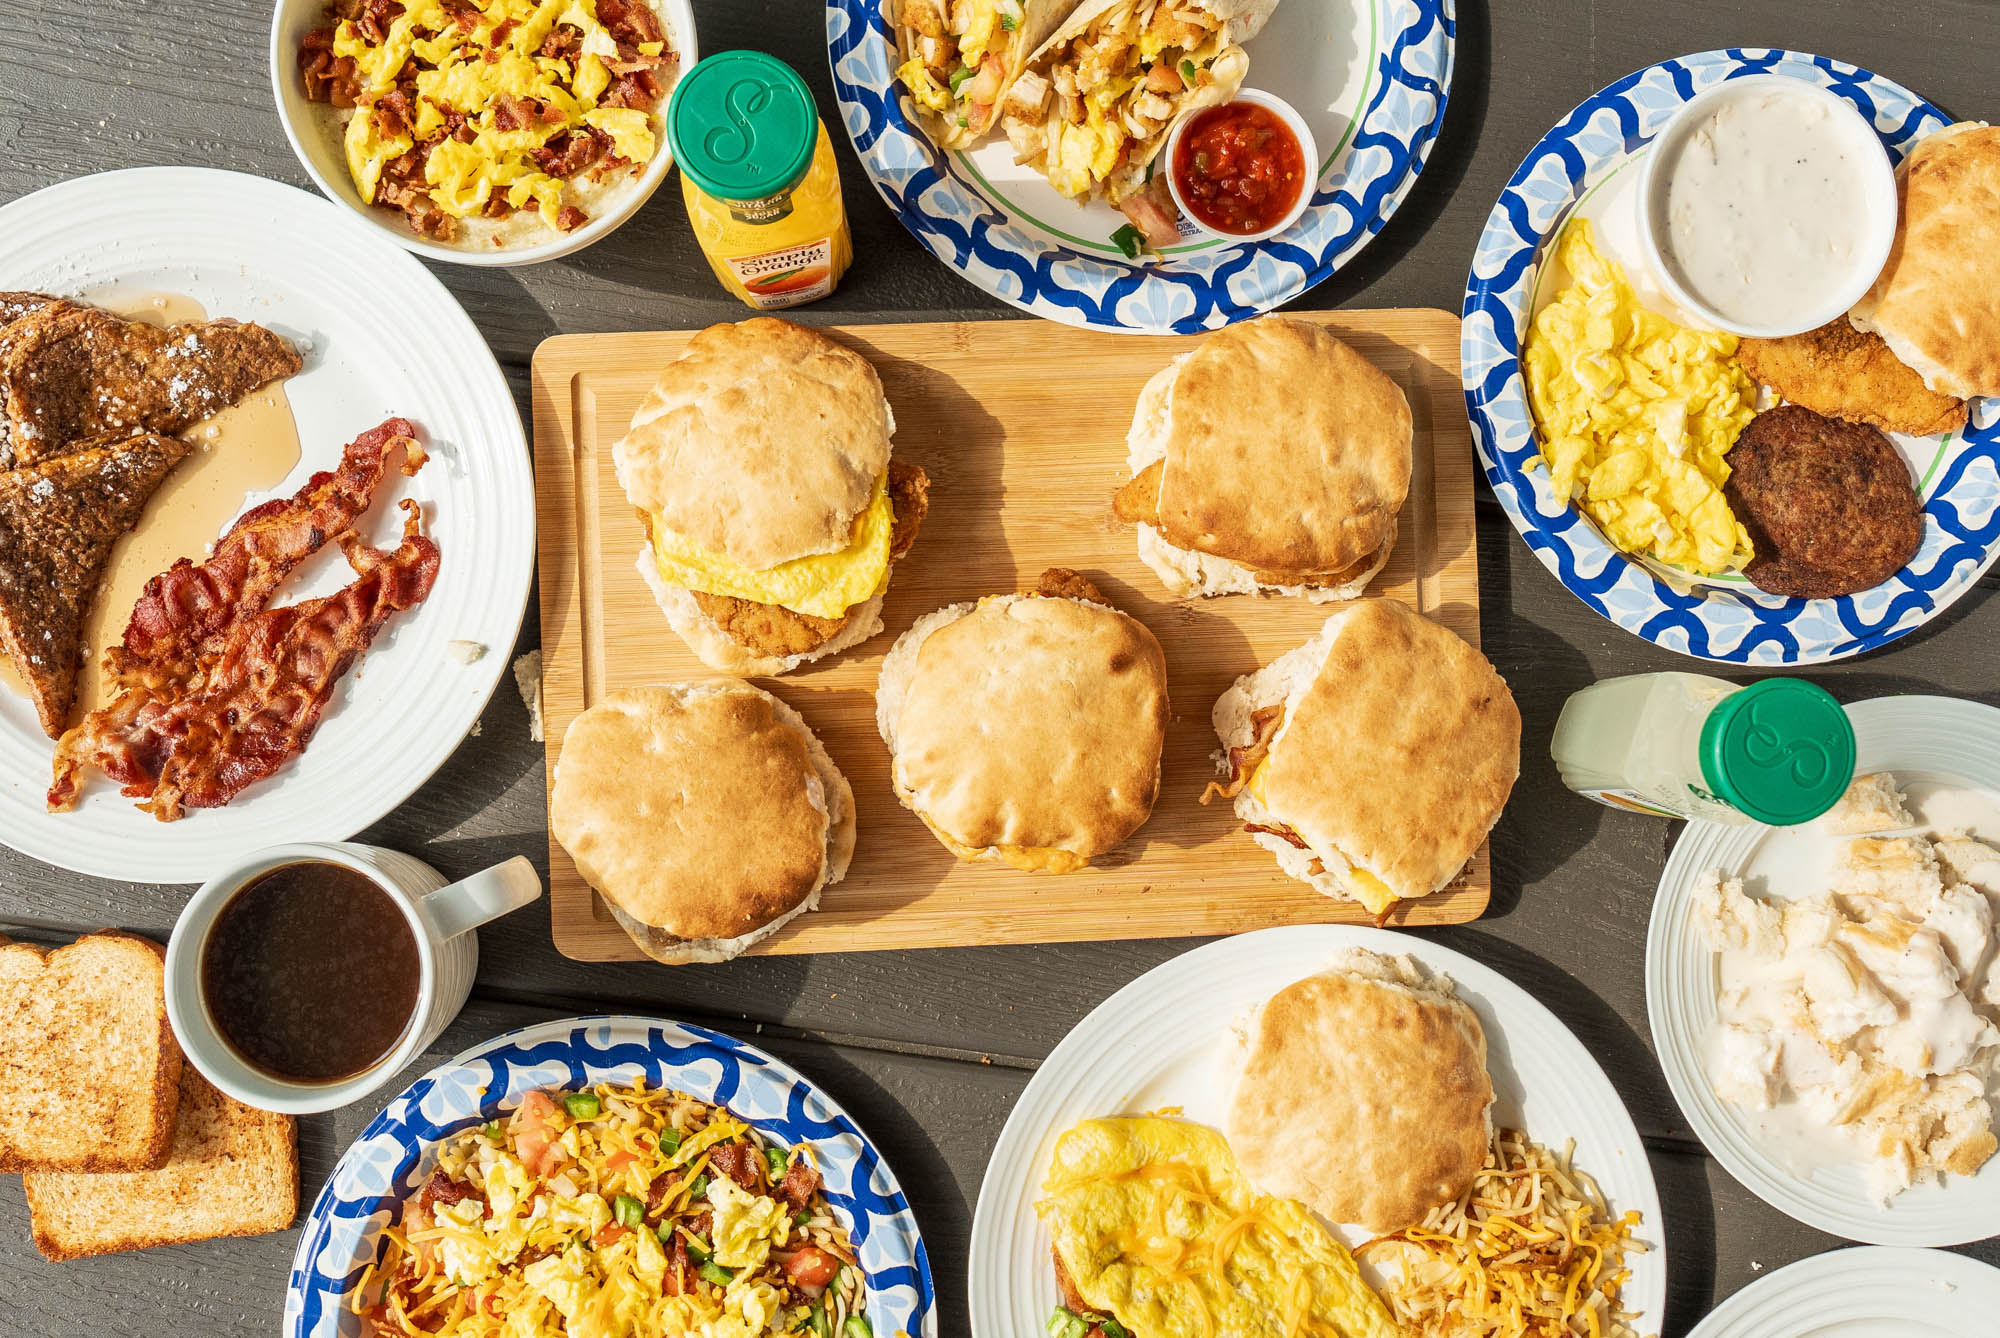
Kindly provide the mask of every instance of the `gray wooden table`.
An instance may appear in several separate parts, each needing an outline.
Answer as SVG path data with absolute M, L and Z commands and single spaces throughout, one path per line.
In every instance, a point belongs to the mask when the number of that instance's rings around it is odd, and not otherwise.
M 583 1012 L 628 1011 L 693 1020 L 757 1039 L 825 1085 L 878 1138 L 911 1196 L 935 1266 L 945 1335 L 966 1333 L 964 1275 L 972 1206 L 999 1126 L 1039 1060 L 1096 1004 L 1138 974 L 1192 945 L 1166 941 L 750 959 L 713 967 L 581 964 L 553 950 L 544 903 L 486 928 L 473 1003 L 406 1078 L 469 1044 L 526 1021 Z M 1653 1058 L 1643 1000 L 1643 942 L 1651 895 L 1675 832 L 1667 824 L 1603 810 L 1563 791 L 1545 750 L 1555 715 L 1567 694 L 1599 677 L 1688 666 L 1592 615 L 1533 560 L 1486 493 L 1479 528 L 1485 648 L 1512 685 L 1524 713 L 1524 776 L 1494 836 L 1495 898 L 1487 918 L 1434 936 L 1503 970 L 1550 1005 L 1601 1059 L 1644 1134 L 1662 1195 L 1672 1281 L 1663 1334 L 1684 1335 L 1713 1304 L 1765 1271 L 1839 1244 L 1759 1203 L 1705 1155 L 1675 1105 Z M 1469 256 L 1492 201 L 1526 149 L 1579 99 L 1618 76 L 1659 58 L 1726 45 L 1793 45 L 1863 64 L 1921 91 L 1960 118 L 1999 118 L 2000 11 L 1991 0 L 1673 0 L 1459 0 L 1458 70 L 1446 126 L 1423 177 L 1379 240 L 1300 305 L 1458 307 Z M 272 109 L 265 55 L 269 10 L 257 0 L 0 0 L 0 200 L 90 172 L 155 163 L 217 165 L 307 186 Z M 0 1184 L 0 1333 L 36 1338 L 106 1335 L 266 1335 L 275 1331 L 295 1232 L 52 1266 L 34 1252 L 19 1188 Z M 713 283 L 670 188 L 613 237 L 578 256 L 525 271 L 438 270 L 492 343 L 526 415 L 528 359 L 553 333 L 698 326 L 744 315 Z M 543 763 L 518 696 L 503 682 L 476 733 L 420 792 L 362 839 L 412 852 L 454 877 L 517 853 L 546 868 Z M 893 221 L 837 135 L 859 261 L 837 296 L 800 313 L 805 321 L 980 319 L 1014 315 L 929 258 Z M 1946 615 L 1893 648 L 1815 675 L 1845 701 L 1904 691 L 1972 696 L 2000 706 L 2000 582 L 1990 577 Z M 189 887 L 120 885 L 67 873 L 0 850 L 0 929 L 47 943 L 110 924 L 165 938 Z M 800 69 L 831 113 L 820 5 L 810 0 L 696 0 L 703 50 L 761 46 Z M 303 1194 L 309 1200 L 375 1105 L 301 1122 Z M 539 643 L 532 607 L 518 649 Z M 2000 1264 L 2000 1241 L 1966 1250 Z

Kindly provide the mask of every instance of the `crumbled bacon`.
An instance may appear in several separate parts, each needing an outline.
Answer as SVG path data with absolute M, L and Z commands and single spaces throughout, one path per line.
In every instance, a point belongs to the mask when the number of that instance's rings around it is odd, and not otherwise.
M 723 1143 L 716 1145 L 709 1150 L 709 1166 L 747 1191 L 760 1194 L 763 1187 L 762 1158 L 758 1151 L 746 1144 Z
M 579 208 L 566 204 L 558 211 L 555 222 L 558 229 L 565 232 L 572 231 L 587 221 L 588 216 Z
M 103 657 L 111 700 L 64 736 L 57 749 L 47 805 L 55 811 L 74 807 L 85 765 L 103 772 L 163 821 L 178 818 L 184 807 L 215 807 L 276 770 L 309 742 L 335 685 L 391 614 L 423 602 L 436 578 L 439 550 L 422 533 L 413 507 L 402 544 L 393 553 L 367 548 L 349 528 L 370 503 L 394 449 L 405 449 L 407 472 L 422 464 L 411 423 L 394 418 L 348 445 L 339 470 L 316 474 L 294 497 L 255 508 L 236 523 L 200 566 L 183 559 L 147 583 L 121 641 Z M 274 610 L 267 607 L 285 577 L 331 538 L 337 538 L 359 578 L 337 594 Z
M 1268 755 L 1270 744 L 1283 720 L 1283 708 L 1280 704 L 1257 709 L 1251 716 L 1252 738 L 1248 744 L 1227 750 L 1228 782 L 1209 782 L 1199 800 L 1204 806 L 1217 797 L 1233 800 L 1239 795 L 1256 769 Z
M 805 1156 L 795 1154 L 788 1165 L 786 1173 L 778 1187 L 778 1196 L 796 1213 L 806 1211 L 815 1195 L 819 1193 L 822 1183 L 822 1177 Z

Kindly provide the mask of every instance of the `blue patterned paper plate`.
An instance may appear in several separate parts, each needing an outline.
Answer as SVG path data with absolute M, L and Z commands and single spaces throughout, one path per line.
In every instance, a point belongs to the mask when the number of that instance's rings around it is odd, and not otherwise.
M 1109 240 L 1120 219 L 1106 205 L 1078 206 L 1062 199 L 1025 169 L 1014 169 L 1004 136 L 997 132 L 970 152 L 941 151 L 907 119 L 899 98 L 884 0 L 828 0 L 827 21 L 831 70 L 843 120 L 868 175 L 893 212 L 932 253 L 986 291 L 1031 314 L 1085 327 L 1155 334 L 1200 332 L 1271 310 L 1324 280 L 1372 240 L 1403 200 L 1424 165 L 1446 110 L 1455 48 L 1455 0 L 1294 0 L 1277 8 L 1264 31 L 1247 44 L 1251 69 L 1245 85 L 1283 96 L 1307 117 L 1322 156 L 1318 190 L 1300 221 L 1270 241 L 1244 244 L 1193 235 L 1184 223 L 1184 241 L 1151 265 L 1129 262 Z
M 420 1187 L 439 1141 L 513 1108 L 530 1089 L 644 1078 L 726 1108 L 781 1146 L 810 1141 L 818 1154 L 828 1201 L 843 1224 L 865 1275 L 869 1316 L 878 1335 L 935 1338 L 938 1323 L 930 1268 L 917 1224 L 892 1171 L 868 1138 L 826 1094 L 781 1061 L 744 1042 L 695 1026 L 635 1017 L 588 1017 L 532 1025 L 481 1044 L 433 1070 L 392 1100 L 342 1157 L 310 1213 L 290 1273 L 284 1312 L 284 1338 L 357 1338 L 360 1322 L 345 1306 L 346 1291 L 376 1254 L 380 1228 L 399 1217 L 403 1197 Z
M 1461 364 L 1475 442 L 1486 477 L 1532 551 L 1576 596 L 1620 626 L 1666 648 L 1705 659 L 1750 665 L 1802 665 L 1828 662 L 1875 649 L 1913 631 L 1963 595 L 2000 554 L 2000 402 L 1977 401 L 1967 431 L 1938 440 L 1898 439 L 1918 478 L 1927 520 L 1923 546 L 1907 567 L 1884 584 L 1854 596 L 1810 601 L 1771 596 L 1738 577 L 1671 583 L 1649 567 L 1615 550 L 1567 500 L 1554 496 L 1540 460 L 1518 361 L 1520 337 L 1530 318 L 1539 261 L 1569 215 L 1634 159 L 1683 102 L 1725 79 L 1770 71 L 1811 80 L 1832 90 L 1870 117 L 1893 158 L 1900 159 L 1918 139 L 1950 123 L 1941 111 L 1889 79 L 1824 57 L 1783 51 L 1730 49 L 1687 56 L 1638 70 L 1582 102 L 1532 149 L 1497 202 L 1478 245 L 1464 301 Z

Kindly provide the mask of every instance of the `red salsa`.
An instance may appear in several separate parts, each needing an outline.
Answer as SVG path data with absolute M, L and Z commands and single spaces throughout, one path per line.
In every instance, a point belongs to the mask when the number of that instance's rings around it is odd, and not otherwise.
M 1171 171 L 1183 202 L 1196 219 L 1211 229 L 1232 234 L 1251 234 L 1265 231 L 1282 221 L 1297 201 L 1308 177 L 1299 139 L 1278 114 L 1259 104 L 1239 100 L 1203 110 L 1192 118 L 1180 138 Z

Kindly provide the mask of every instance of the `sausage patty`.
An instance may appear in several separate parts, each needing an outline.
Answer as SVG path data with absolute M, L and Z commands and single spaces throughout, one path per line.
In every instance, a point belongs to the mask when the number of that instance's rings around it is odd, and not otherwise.
M 1907 564 L 1921 545 L 1925 519 L 1907 465 L 1892 443 L 1874 427 L 1829 418 L 1799 405 L 1781 405 L 1756 415 L 1727 455 L 1732 471 L 1724 492 L 1730 505 L 1749 533 L 1756 553 L 1744 573 L 1760 589 L 1783 596 L 1810 599 L 1848 595 L 1876 586 Z

